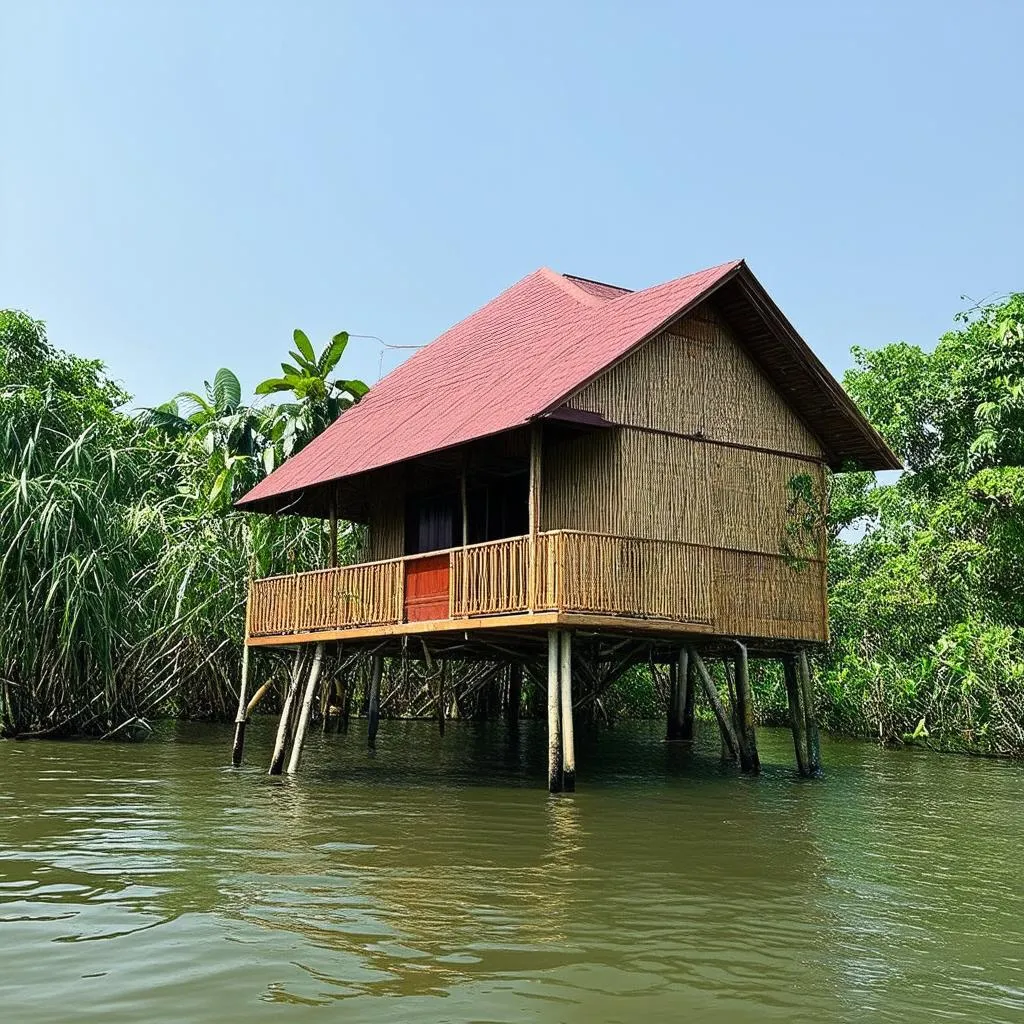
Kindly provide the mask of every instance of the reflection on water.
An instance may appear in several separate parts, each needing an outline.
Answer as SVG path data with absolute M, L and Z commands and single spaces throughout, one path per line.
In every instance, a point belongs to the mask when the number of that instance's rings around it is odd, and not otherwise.
M 721 766 L 712 737 L 696 754 L 662 743 L 660 722 L 578 737 L 579 791 L 554 799 L 544 793 L 545 736 L 527 722 L 513 739 L 499 726 L 452 723 L 443 742 L 431 723 L 384 723 L 375 754 L 367 751 L 357 722 L 350 737 L 314 737 L 298 781 L 267 779 L 272 723 L 252 727 L 245 770 L 227 770 L 230 729 L 170 725 L 145 745 L 0 743 L 0 1000 L 6 1021 L 245 1019 L 328 1015 L 341 1002 L 352 1020 L 425 1021 L 772 1021 L 1024 1020 L 1024 875 L 1019 863 L 1024 772 L 1019 766 L 840 743 L 827 744 L 825 781 L 795 780 L 786 734 L 763 732 L 764 775 L 751 781 Z

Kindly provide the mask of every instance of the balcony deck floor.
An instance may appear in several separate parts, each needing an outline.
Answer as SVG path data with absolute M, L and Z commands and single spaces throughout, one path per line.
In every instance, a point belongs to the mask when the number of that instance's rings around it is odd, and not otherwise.
M 248 636 L 247 643 L 250 647 L 287 646 L 304 643 L 347 641 L 368 641 L 393 637 L 503 630 L 513 631 L 542 630 L 556 627 L 589 629 L 627 635 L 642 635 L 654 638 L 684 635 L 707 635 L 715 632 L 707 621 L 685 621 L 580 613 L 546 611 L 507 614 L 453 619 L 449 618 L 421 621 L 360 626 L 285 634 Z

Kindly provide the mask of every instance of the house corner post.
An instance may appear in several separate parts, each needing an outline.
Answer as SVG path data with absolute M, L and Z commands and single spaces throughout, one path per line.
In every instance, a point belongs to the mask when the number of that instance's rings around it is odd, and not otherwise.
M 561 743 L 562 751 L 562 787 L 564 792 L 575 792 L 575 764 L 572 694 L 572 634 L 567 630 L 561 631 L 560 644 L 559 675 Z
M 809 775 L 816 775 L 821 773 L 820 736 L 816 716 L 813 680 L 806 648 L 801 648 L 798 657 L 798 675 L 800 680 L 807 741 L 807 770 Z
M 742 642 L 736 641 L 737 652 L 736 663 L 736 691 L 737 695 L 738 727 L 742 734 L 744 741 L 741 746 L 741 754 L 743 758 L 743 770 L 751 774 L 760 774 L 760 762 L 757 748 L 752 689 L 750 682 L 747 648 Z
M 548 730 L 548 789 L 550 793 L 562 792 L 562 761 L 560 715 L 561 706 L 560 681 L 560 639 L 558 630 L 548 630 L 548 669 L 547 692 Z
M 324 655 L 325 644 L 321 642 L 316 645 L 308 680 L 305 690 L 286 771 L 290 776 L 297 772 L 310 717 L 313 703 L 321 672 Z

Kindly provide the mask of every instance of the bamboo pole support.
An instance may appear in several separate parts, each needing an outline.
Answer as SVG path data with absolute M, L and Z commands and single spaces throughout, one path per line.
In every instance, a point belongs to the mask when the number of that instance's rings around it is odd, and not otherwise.
M 809 774 L 815 775 L 821 772 L 820 747 L 820 737 L 815 712 L 815 705 L 813 687 L 813 681 L 806 649 L 801 649 L 798 656 L 799 676 L 801 684 L 807 741 L 807 768 Z
M 273 681 L 267 681 L 258 688 L 250 699 L 246 707 L 245 713 L 246 721 L 251 717 L 252 713 L 272 687 Z
M 296 650 L 289 686 L 282 708 L 275 741 L 275 745 L 268 773 L 270 775 L 277 775 L 281 774 L 284 759 L 292 708 L 295 701 L 301 676 L 301 668 L 303 660 L 303 654 L 302 650 Z
M 379 723 L 380 703 L 380 688 L 383 669 L 383 657 L 379 655 L 374 655 L 371 660 L 370 687 L 368 713 L 368 745 L 372 750 L 375 746 Z
M 737 647 L 735 679 L 737 699 L 738 729 L 743 738 L 741 746 L 741 769 L 751 774 L 760 774 L 760 763 L 756 740 L 752 689 L 750 684 L 748 659 L 746 646 L 738 641 L 734 641 Z
M 350 670 L 349 678 L 344 681 L 343 686 L 343 700 L 339 726 L 340 731 L 347 734 L 348 732 L 351 714 L 351 708 L 353 692 L 352 672 Z
M 506 710 L 506 718 L 509 729 L 513 730 L 518 729 L 522 698 L 523 666 L 519 663 L 512 663 L 510 667 L 508 695 Z
M 685 719 L 687 708 L 689 669 L 689 654 L 685 647 L 679 649 L 678 657 L 674 667 L 673 692 L 673 706 L 674 714 L 671 726 L 671 739 L 677 741 L 684 739 Z
M 806 721 L 802 706 L 801 688 L 797 673 L 796 658 L 792 655 L 785 655 L 782 659 L 784 678 L 798 773 L 802 776 L 808 776 L 807 756 Z
M 538 539 L 540 515 L 542 436 L 540 424 L 534 423 L 531 429 L 530 444 L 528 497 L 528 554 L 527 600 L 528 610 L 534 611 L 542 597 L 538 594 L 538 578 L 539 574 L 538 557 Z
M 681 721 L 680 739 L 686 742 L 692 742 L 694 738 L 695 724 L 696 668 L 687 650 L 683 648 L 680 655 L 680 673 L 685 676 L 683 695 L 683 707 Z M 685 672 L 683 672 L 683 658 L 684 652 L 686 659 Z
M 572 647 L 573 641 L 572 634 L 567 630 L 561 632 L 559 675 L 561 743 L 562 751 L 562 787 L 565 792 L 575 792 L 575 765 L 572 698 Z
M 736 760 L 739 749 L 739 743 L 732 725 L 719 697 L 715 684 L 702 660 L 696 650 L 691 648 L 688 655 L 694 664 L 699 679 L 717 720 L 724 744 L 731 758 Z
M 689 664 L 688 650 L 684 646 L 679 652 L 676 662 L 672 664 L 670 673 L 671 689 L 667 735 L 667 740 L 674 741 L 682 739 L 684 730 L 684 719 L 686 711 L 687 688 Z
M 560 649 L 559 632 L 555 630 L 548 630 L 548 671 L 547 694 L 548 728 L 548 787 L 550 793 L 562 792 L 562 766 L 560 724 Z
M 287 769 L 288 775 L 294 775 L 298 769 L 313 702 L 321 671 L 325 646 L 322 642 L 317 644 L 314 653 L 293 742 Z
M 675 739 L 675 732 L 678 709 L 678 701 L 679 697 L 678 690 L 677 665 L 674 661 L 668 665 L 668 696 L 666 718 L 666 741 L 671 741 Z
M 445 734 L 445 729 L 446 673 L 446 662 L 442 660 L 438 667 L 438 681 L 437 704 L 436 711 L 439 734 L 442 738 Z
M 329 507 L 330 553 L 330 568 L 338 568 L 338 524 L 335 499 L 332 495 Z
M 244 643 L 243 648 L 238 707 L 235 724 L 235 729 L 232 752 L 232 767 L 239 767 L 242 762 L 247 712 L 247 695 L 250 653 L 250 647 Z

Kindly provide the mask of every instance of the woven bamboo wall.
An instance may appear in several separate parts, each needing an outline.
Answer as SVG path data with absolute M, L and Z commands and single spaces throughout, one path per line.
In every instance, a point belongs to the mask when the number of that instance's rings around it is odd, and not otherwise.
M 680 434 L 700 434 L 708 438 L 821 458 L 822 448 L 735 340 L 726 326 L 706 304 L 668 331 L 656 337 L 589 384 L 567 403 L 568 407 L 599 413 L 616 423 L 664 430 Z
M 542 530 L 575 530 L 654 540 L 681 541 L 708 547 L 701 583 L 708 591 L 714 633 L 785 639 L 825 640 L 828 631 L 823 563 L 817 557 L 796 571 L 783 556 L 792 523 L 790 480 L 807 473 L 819 498 L 824 495 L 823 449 L 732 337 L 730 331 L 710 307 L 705 306 L 590 383 L 567 404 L 573 408 L 597 413 L 622 427 L 545 444 L 540 526 Z M 825 549 L 820 536 L 809 553 L 819 557 Z
M 781 553 L 788 521 L 789 482 L 795 475 L 810 474 L 820 495 L 824 490 L 822 466 L 793 458 L 628 429 L 599 432 L 545 446 L 541 530 L 568 529 L 650 539 L 673 540 L 773 554 Z
M 405 514 L 405 499 L 403 483 L 398 472 L 381 475 L 379 485 L 374 487 L 368 499 L 368 522 L 365 561 L 373 561 L 400 557 L 404 554 Z
M 809 561 L 795 567 L 782 557 L 716 549 L 713 553 L 712 589 L 714 631 L 723 635 L 816 641 L 828 640 L 826 606 L 825 579 L 822 561 Z

